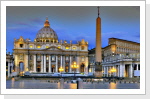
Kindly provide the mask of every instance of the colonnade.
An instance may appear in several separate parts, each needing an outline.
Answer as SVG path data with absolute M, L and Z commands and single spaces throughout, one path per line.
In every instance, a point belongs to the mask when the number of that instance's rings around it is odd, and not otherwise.
M 71 73 L 74 72 L 71 66 L 73 65 L 73 62 L 76 62 L 76 64 L 78 67 L 77 69 L 76 67 L 76 72 L 79 73 L 80 71 L 80 67 L 81 63 L 84 63 L 85 67 L 84 65 L 84 72 L 88 72 L 87 68 L 88 64 L 88 57 L 85 57 L 85 61 L 83 62 L 81 62 L 80 57 L 81 56 L 77 56 L 69 55 L 70 56 L 62 55 L 54 55 L 42 54 L 40 55 L 38 56 L 38 54 L 34 54 L 32 55 L 33 59 L 31 60 L 32 59 L 27 59 L 29 58 L 28 55 L 24 55 L 24 60 L 21 61 L 21 59 L 20 61 L 17 55 L 15 55 L 16 60 L 15 58 L 16 71 L 20 71 L 16 68 L 19 68 L 19 62 L 23 62 L 24 64 L 24 69 L 25 73 L 27 71 L 37 72 L 46 73 L 55 73 L 59 72 L 59 68 L 61 67 L 65 70 L 62 72 L 66 72 L 66 68 L 66 66 L 68 70 L 67 71 L 67 72 Z M 30 63 L 27 62 L 31 62 L 32 60 L 32 70 L 30 70 Z M 40 66 L 40 71 L 37 70 L 37 68 L 39 68 Z M 40 59 L 37 57 L 41 56 L 40 57 Z M 68 57 L 67 61 L 66 58 L 66 57 Z M 48 71 L 47 69 L 48 67 Z
M 119 64 L 115 64 L 103 65 L 102 69 L 103 73 L 103 76 L 108 77 L 113 77 L 111 76 L 118 77 L 127 77 L 131 78 L 134 77 L 134 70 L 139 70 L 139 64 L 138 63 L 132 64 L 125 64 L 121 63 Z

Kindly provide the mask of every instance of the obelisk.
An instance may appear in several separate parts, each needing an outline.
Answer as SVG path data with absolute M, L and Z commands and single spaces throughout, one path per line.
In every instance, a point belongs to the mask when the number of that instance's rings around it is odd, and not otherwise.
M 102 77 L 102 65 L 101 67 L 102 57 L 101 44 L 101 18 L 99 16 L 99 6 L 98 9 L 98 16 L 96 20 L 96 42 L 95 55 L 95 75 L 99 77 Z

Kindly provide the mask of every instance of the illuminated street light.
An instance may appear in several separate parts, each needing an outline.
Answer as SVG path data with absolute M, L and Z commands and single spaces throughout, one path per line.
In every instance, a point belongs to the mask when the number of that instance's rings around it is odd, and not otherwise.
M 59 70 L 61 73 L 61 78 L 62 76 L 62 71 L 63 71 L 65 70 L 61 67 L 60 66 Z
M 117 71 L 116 70 L 114 67 L 111 69 L 111 73 L 112 71 L 113 73 Z
M 115 74 L 116 70 L 114 67 L 111 69 L 112 74 L 113 72 L 113 78 L 114 76 L 114 72 Z
M 74 77 L 75 79 L 75 74 L 76 70 L 78 67 L 76 64 L 76 62 L 73 62 L 72 68 L 74 71 Z

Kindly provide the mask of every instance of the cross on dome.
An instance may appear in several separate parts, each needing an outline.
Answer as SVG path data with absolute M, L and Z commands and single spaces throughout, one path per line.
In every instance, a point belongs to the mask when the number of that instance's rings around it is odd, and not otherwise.
M 48 17 L 46 17 L 46 20 L 44 24 L 44 27 L 50 27 L 49 20 L 48 22 Z

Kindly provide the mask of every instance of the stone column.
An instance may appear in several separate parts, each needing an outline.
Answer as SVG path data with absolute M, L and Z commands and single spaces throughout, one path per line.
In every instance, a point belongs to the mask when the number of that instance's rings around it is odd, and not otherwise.
M 103 69 L 104 67 L 104 69 L 103 73 L 105 78 L 106 74 L 106 67 L 104 65 Z
M 29 62 L 28 58 L 28 54 L 24 56 L 26 57 L 24 58 L 25 60 L 25 62 L 24 67 L 25 65 L 24 69 L 25 71 L 29 71 L 28 62 Z M 18 64 L 18 68 L 19 70 L 19 62 Z M 18 71 L 18 72 L 19 72 L 20 71 Z
M 102 76 L 104 72 L 104 67 L 102 67 Z
M 138 70 L 138 64 L 136 64 L 136 70 Z
M 46 72 L 46 55 L 44 53 L 44 62 L 43 60 L 44 64 L 44 72 Z
M 117 69 L 115 64 L 114 66 L 114 70 L 115 68 L 116 72 L 114 72 L 114 76 L 116 76 Z
M 108 66 L 108 78 L 110 75 L 110 66 Z
M 120 68 L 119 64 L 117 69 L 118 75 L 119 78 L 120 76 Z
M 62 54 L 61 57 L 61 67 L 63 67 L 62 62 Z
M 106 67 L 106 77 L 108 77 L 108 66 L 104 66 Z
M 72 70 L 72 66 L 71 68 L 72 62 L 72 56 L 70 54 L 70 64 L 69 71 L 71 74 Z
M 36 72 L 36 53 L 34 56 L 34 72 Z
M 120 67 L 120 77 L 125 77 L 125 74 L 124 76 L 125 72 L 125 64 L 121 64 Z
M 85 74 L 88 74 L 88 57 L 86 55 L 85 59 L 86 57 L 85 62 Z M 79 67 L 80 69 L 80 66 Z
M 79 62 L 79 56 L 77 56 L 77 64 L 78 68 L 76 70 L 77 73 L 79 73 L 79 67 L 80 69 Z
M 133 76 L 133 71 L 132 64 L 130 64 L 129 71 L 129 77 L 132 78 Z
M 49 56 L 49 73 L 53 72 L 51 70 L 51 56 Z
M 122 72 L 123 72 L 122 69 L 122 65 L 120 65 L 119 68 L 120 73 L 119 74 L 120 76 L 118 77 L 123 77 Z
M 62 59 L 62 64 L 64 71 L 62 72 L 65 72 L 65 56 L 63 54 Z
M 41 72 L 43 72 L 43 55 L 41 55 Z
M 56 67 L 55 72 L 58 72 L 58 56 L 56 54 Z
M 15 55 L 15 72 L 19 72 L 18 69 L 19 65 L 18 60 L 18 55 Z
M 8 60 L 8 72 L 7 70 L 8 74 L 8 77 L 10 77 L 10 62 Z

